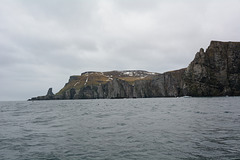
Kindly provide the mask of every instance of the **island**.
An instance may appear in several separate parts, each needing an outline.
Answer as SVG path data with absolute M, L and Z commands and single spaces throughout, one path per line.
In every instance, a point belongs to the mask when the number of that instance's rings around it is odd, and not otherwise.
M 110 71 L 106 72 L 97 72 L 93 71 L 85 72 L 80 75 L 76 75 L 70 76 L 69 80 L 61 90 L 55 94 L 52 93 L 52 87 L 48 90 L 47 95 L 43 96 L 34 97 L 28 100 L 53 100 L 76 99 L 104 99 L 127 98 L 140 98 L 163 97 L 171 97 L 192 96 L 196 97 L 223 96 L 240 96 L 240 42 L 230 42 L 212 41 L 206 51 L 201 48 L 199 52 L 197 52 L 194 59 L 187 68 L 161 73 L 150 72 L 141 70 Z

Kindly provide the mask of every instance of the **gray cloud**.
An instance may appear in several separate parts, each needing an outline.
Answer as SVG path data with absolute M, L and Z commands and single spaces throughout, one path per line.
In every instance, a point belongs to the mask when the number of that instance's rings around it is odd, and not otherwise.
M 240 1 L 236 0 L 213 0 L 191 1 L 183 0 L 179 1 L 169 0 L 69 0 L 45 0 L 37 1 L 15 0 L 11 1 L 7 0 L 1 0 L 0 5 L 0 80 L 1 87 L 0 100 L 24 100 L 33 96 L 44 94 L 49 87 L 53 87 L 55 92 L 62 88 L 67 81 L 70 75 L 75 75 L 88 70 L 105 71 L 110 70 L 141 69 L 158 72 L 162 72 L 182 68 L 187 66 L 193 58 L 195 54 L 201 47 L 206 48 L 211 40 L 234 41 L 239 41 L 240 34 L 239 30 L 240 26 Z

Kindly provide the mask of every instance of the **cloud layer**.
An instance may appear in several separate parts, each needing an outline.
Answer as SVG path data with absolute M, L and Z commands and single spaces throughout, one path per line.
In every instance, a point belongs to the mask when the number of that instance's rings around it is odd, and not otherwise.
M 85 71 L 100 71 L 134 69 L 140 69 L 157 72 L 162 72 L 182 68 L 187 66 L 193 58 L 195 54 L 201 47 L 206 48 L 209 44 L 211 40 L 234 41 L 239 41 L 240 34 L 239 30 L 240 26 L 240 1 L 236 0 L 213 0 L 191 1 L 183 0 L 179 1 L 169 0 L 71 0 L 45 0 L 37 1 L 15 0 L 0 0 L 0 81 L 1 87 L 0 96 L 0 100 L 24 100 L 33 96 L 44 95 L 49 87 L 53 87 L 55 92 L 62 88 L 64 84 L 68 79 L 70 75 L 75 75 Z

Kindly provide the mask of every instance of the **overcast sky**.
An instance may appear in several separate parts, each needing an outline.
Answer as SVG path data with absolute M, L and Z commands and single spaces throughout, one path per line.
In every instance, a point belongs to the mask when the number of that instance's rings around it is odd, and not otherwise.
M 0 0 L 0 100 L 25 100 L 34 96 L 45 95 L 49 87 L 53 87 L 54 93 L 58 92 L 68 80 L 70 75 L 78 75 L 86 71 L 101 71 L 138 69 L 161 73 L 167 71 L 183 68 L 188 66 L 200 48 L 207 48 L 211 40 L 232 41 L 240 41 L 240 0 L 37 0 Z

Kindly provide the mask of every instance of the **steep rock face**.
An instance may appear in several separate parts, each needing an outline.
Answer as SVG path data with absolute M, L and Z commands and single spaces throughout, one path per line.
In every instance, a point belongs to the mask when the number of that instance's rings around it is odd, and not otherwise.
M 135 73 L 138 72 L 139 73 L 143 71 L 117 71 L 100 73 L 98 72 L 89 72 L 83 73 L 80 77 L 76 76 L 71 76 L 69 81 L 61 91 L 55 95 L 55 99 L 81 99 L 112 98 L 147 98 L 149 97 L 182 96 L 182 85 L 183 87 L 182 76 L 184 75 L 185 69 L 182 69 L 177 71 L 168 72 L 161 74 L 146 72 L 139 75 Z M 85 76 L 85 83 L 81 86 L 83 76 Z M 108 78 L 103 81 L 105 76 Z M 78 85 L 81 85 L 80 89 Z M 92 81 L 94 78 L 94 82 Z
M 176 71 L 168 72 L 161 74 L 153 73 L 144 71 L 126 71 L 100 72 L 86 72 L 79 76 L 71 76 L 68 82 L 62 90 L 55 95 L 54 99 L 81 99 L 112 98 L 139 98 L 158 97 L 162 97 L 169 96 L 167 97 L 178 96 L 182 96 L 183 94 L 182 88 L 183 84 L 182 78 L 186 69 L 182 69 Z M 136 74 L 140 72 L 142 74 Z
M 236 95 L 240 95 L 240 42 L 224 42 L 212 41 L 210 45 L 207 49 L 205 53 L 203 49 L 202 49 L 197 53 L 194 59 L 190 64 L 187 69 L 185 75 L 185 79 L 184 94 L 195 96 L 213 96 Z
M 164 73 L 165 77 L 165 82 L 164 84 L 166 92 L 167 95 L 165 96 L 169 96 L 171 97 L 175 96 L 179 97 L 180 96 L 184 96 L 183 89 L 184 84 L 184 80 L 186 68 L 184 68 L 182 69 L 170 72 L 168 72 Z
M 49 88 L 49 89 L 46 96 L 53 96 L 54 95 L 52 91 L 52 88 Z
M 137 98 L 160 97 L 172 97 L 189 95 L 187 96 L 223 96 L 227 95 L 240 96 L 240 42 L 226 42 L 212 41 L 206 51 L 206 52 L 202 49 L 196 54 L 194 59 L 187 68 L 174 71 L 166 72 L 162 74 L 138 70 L 117 71 L 103 72 L 85 72 L 78 76 L 71 76 L 68 82 L 58 93 L 54 95 L 51 88 L 49 90 L 46 96 L 41 96 L 30 99 L 33 100 L 64 99 L 85 99 L 108 98 Z
M 147 95 L 148 86 L 145 84 L 153 78 L 158 73 L 152 73 L 152 72 L 133 70 L 135 71 L 123 71 L 101 72 L 86 72 L 81 74 L 81 76 L 71 76 L 68 83 L 65 86 L 60 92 L 56 94 L 56 99 L 84 99 L 105 98 L 123 98 L 146 97 L 150 97 L 150 90 Z

